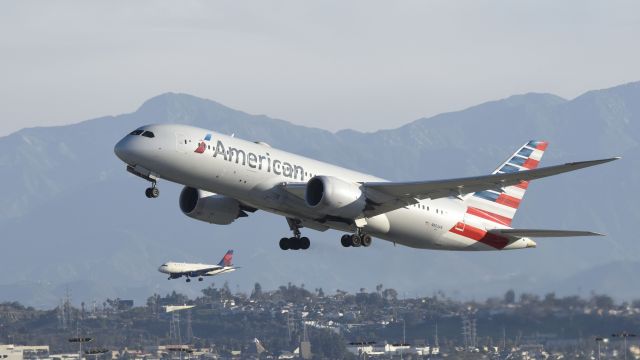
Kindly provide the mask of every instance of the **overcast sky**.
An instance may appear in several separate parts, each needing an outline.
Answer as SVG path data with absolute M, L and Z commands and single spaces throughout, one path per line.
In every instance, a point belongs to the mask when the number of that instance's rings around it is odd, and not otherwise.
M 300 124 L 330 129 L 353 128 L 366 131 L 395 127 L 424 116 L 460 109 L 486 101 L 526 92 L 551 92 L 570 99 L 585 91 L 640 80 L 640 1 L 539 0 L 395 1 L 299 1 L 178 1 L 0 1 L 0 136 L 25 127 L 71 123 L 99 116 L 133 112 L 144 100 L 164 92 L 182 92 L 208 98 L 249 113 L 264 114 Z

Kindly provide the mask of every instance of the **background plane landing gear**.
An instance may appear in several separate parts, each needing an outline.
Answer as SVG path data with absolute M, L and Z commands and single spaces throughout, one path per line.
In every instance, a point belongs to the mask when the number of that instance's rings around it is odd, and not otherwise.
M 156 184 L 157 183 L 153 182 L 151 187 L 150 187 L 145 190 L 145 194 L 147 198 L 158 198 L 160 193 L 158 187 L 157 189 Z
M 203 279 L 204 278 L 200 277 L 199 276 L 198 281 L 203 281 Z
M 191 279 L 187 277 L 186 281 L 187 283 L 191 282 Z

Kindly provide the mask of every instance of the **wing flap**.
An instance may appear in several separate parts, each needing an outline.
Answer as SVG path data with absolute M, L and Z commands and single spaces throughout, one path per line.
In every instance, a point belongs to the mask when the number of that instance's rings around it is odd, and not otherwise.
M 604 234 L 597 233 L 588 231 L 568 230 L 558 230 L 536 229 L 493 229 L 488 232 L 498 235 L 503 235 L 515 237 L 565 237 L 588 236 L 604 236 Z

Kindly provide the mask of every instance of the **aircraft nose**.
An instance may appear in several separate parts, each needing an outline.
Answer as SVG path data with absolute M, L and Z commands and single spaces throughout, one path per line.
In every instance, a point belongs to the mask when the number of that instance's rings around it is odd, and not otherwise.
M 114 152 L 119 159 L 128 164 L 131 164 L 132 158 L 132 151 L 131 147 L 129 143 L 130 142 L 126 137 L 122 139 L 115 145 L 114 150 Z

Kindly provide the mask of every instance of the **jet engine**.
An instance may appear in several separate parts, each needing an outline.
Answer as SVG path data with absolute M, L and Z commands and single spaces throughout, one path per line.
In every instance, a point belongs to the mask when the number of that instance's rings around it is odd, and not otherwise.
M 223 225 L 231 224 L 235 220 L 240 217 L 245 217 L 248 215 L 241 209 L 241 205 L 236 199 L 208 192 L 190 187 L 185 187 L 180 194 L 179 203 L 180 208 L 185 215 L 194 219 L 214 224 Z
M 334 177 L 326 176 L 315 176 L 308 181 L 305 191 L 305 200 L 307 205 L 319 212 L 326 214 L 343 218 L 354 219 L 360 216 L 365 208 L 366 204 L 366 199 L 361 189 L 361 185 L 357 183 L 349 182 Z

